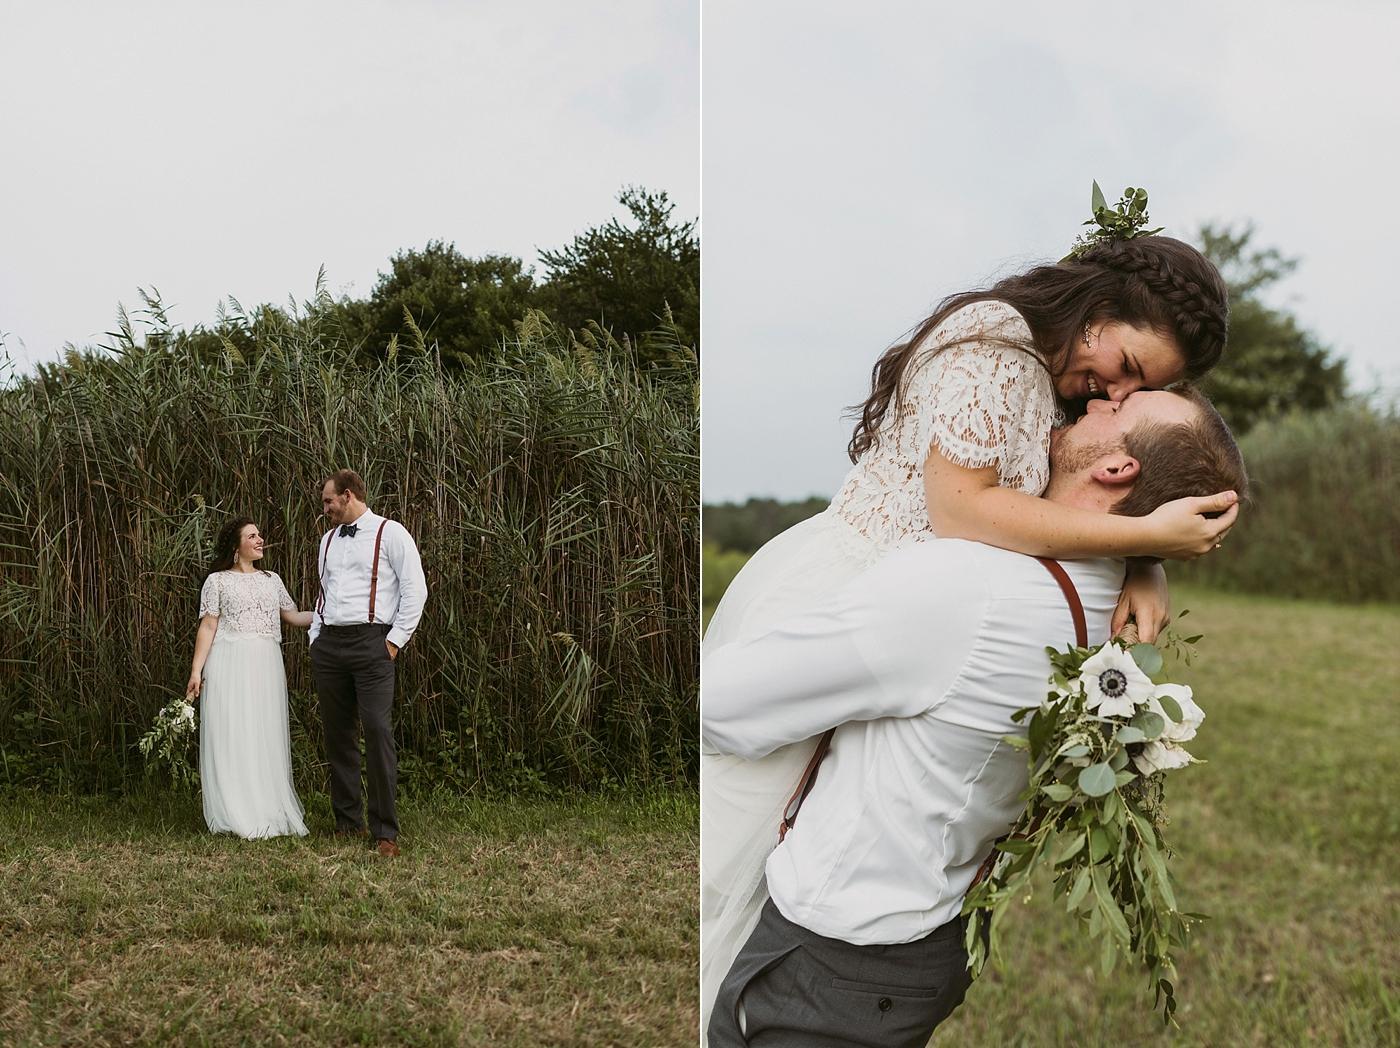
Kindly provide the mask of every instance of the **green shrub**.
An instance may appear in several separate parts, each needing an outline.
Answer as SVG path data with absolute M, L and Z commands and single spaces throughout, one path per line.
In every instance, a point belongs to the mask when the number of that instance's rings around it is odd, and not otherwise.
M 11 781 L 62 780 L 87 789 L 121 786 L 143 770 L 136 742 L 162 704 L 183 691 L 194 643 L 198 593 L 213 535 L 225 517 L 247 512 L 267 536 L 267 560 L 304 609 L 316 599 L 321 480 L 336 468 L 355 468 L 366 480 L 373 509 L 404 522 L 421 546 L 430 593 L 421 627 L 400 661 L 395 725 L 407 777 L 462 787 L 692 781 L 697 761 L 698 517 L 698 397 L 696 360 L 678 345 L 666 364 L 641 375 L 605 335 L 571 344 L 537 314 L 493 358 L 446 371 L 421 339 L 374 365 L 358 363 L 324 294 L 300 312 L 265 308 L 238 319 L 249 338 L 211 355 L 207 339 L 171 330 L 157 301 L 150 305 L 155 330 L 141 346 L 126 320 L 113 353 L 71 352 L 66 362 L 0 391 L 0 752 L 0 776 Z M 297 780 L 320 789 L 321 738 L 303 633 L 287 630 L 286 656 Z
M 1229 590 L 1354 602 L 1400 600 L 1400 492 L 1395 471 L 1400 459 L 1400 418 L 1352 406 L 1308 414 L 1296 414 L 1258 424 L 1240 443 L 1251 477 L 1250 497 L 1238 523 L 1220 549 L 1192 563 L 1172 566 L 1173 576 Z
M 718 544 L 705 540 L 702 553 L 702 625 L 707 626 L 711 615 L 730 584 L 749 558 L 750 554 L 738 551 L 721 549 Z
M 744 504 L 732 503 L 707 504 L 702 507 L 702 526 L 705 543 L 714 543 L 719 549 L 751 554 L 772 538 L 796 524 L 825 510 L 829 500 L 817 497 L 797 502 L 779 502 L 772 499 L 750 498 Z

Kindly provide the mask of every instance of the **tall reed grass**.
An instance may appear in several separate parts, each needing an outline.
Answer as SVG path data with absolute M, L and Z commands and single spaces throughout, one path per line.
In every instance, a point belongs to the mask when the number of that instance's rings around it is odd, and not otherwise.
M 351 467 L 365 476 L 373 509 L 404 522 L 420 544 L 430 592 L 422 625 L 400 659 L 395 724 L 406 782 L 505 789 L 534 784 L 693 781 L 697 766 L 698 506 L 698 372 L 693 356 L 677 344 L 666 365 L 640 373 L 600 331 L 575 342 L 532 313 L 495 359 L 446 373 L 424 342 L 392 347 L 385 363 L 365 366 L 335 328 L 330 300 L 321 292 L 313 303 L 234 316 L 241 343 L 174 331 L 157 301 L 148 301 L 151 332 L 141 344 L 125 316 L 111 352 L 71 352 L 63 364 L 0 391 L 0 778 L 111 788 L 143 772 L 135 742 L 159 707 L 184 689 L 194 640 L 199 588 L 217 526 L 231 514 L 249 513 L 268 539 L 265 566 L 280 573 L 302 608 L 315 600 L 320 484 L 333 469 Z M 320 789 L 323 748 L 303 632 L 288 629 L 285 646 L 297 782 Z
M 1171 566 L 1173 577 L 1235 591 L 1350 602 L 1400 600 L 1400 416 L 1350 405 L 1323 412 L 1293 415 L 1259 424 L 1240 442 L 1251 477 L 1250 501 L 1221 549 L 1189 564 Z

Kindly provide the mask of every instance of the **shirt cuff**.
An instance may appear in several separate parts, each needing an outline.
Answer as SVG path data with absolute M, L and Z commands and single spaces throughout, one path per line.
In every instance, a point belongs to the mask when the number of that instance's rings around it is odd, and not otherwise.
M 392 627 L 386 636 L 386 640 L 397 648 L 403 648 L 408 642 L 412 635 L 411 633 L 399 627 Z

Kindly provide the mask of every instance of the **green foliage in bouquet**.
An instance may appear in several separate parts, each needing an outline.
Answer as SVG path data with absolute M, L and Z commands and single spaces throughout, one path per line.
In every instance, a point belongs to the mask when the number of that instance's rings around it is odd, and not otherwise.
M 1027 738 L 1009 734 L 1005 741 L 1028 752 L 1030 772 L 1025 809 L 1009 836 L 996 845 L 989 876 L 977 882 L 964 900 L 969 966 L 977 976 L 990 955 L 1000 968 L 999 929 L 1013 899 L 1029 902 L 1035 870 L 1049 868 L 1055 893 L 1091 938 L 1099 939 L 1102 972 L 1111 973 L 1121 953 L 1138 957 L 1146 970 L 1165 1021 L 1172 1022 L 1177 1003 L 1169 975 L 1175 976 L 1173 951 L 1186 948 L 1190 926 L 1205 916 L 1181 912 L 1167 861 L 1172 853 L 1162 833 L 1168 821 L 1164 803 L 1164 773 L 1195 761 L 1179 744 L 1192 738 L 1203 717 L 1188 688 L 1166 682 L 1161 649 L 1149 644 L 1127 645 L 1117 638 L 1098 648 L 1048 649 L 1054 671 L 1047 701 L 1012 715 L 1017 724 L 1029 717 Z M 1174 637 L 1162 645 L 1189 663 L 1195 638 Z
M 196 711 L 192 705 L 181 698 L 169 703 L 157 713 L 151 729 L 138 741 L 139 749 L 147 761 L 147 774 L 154 773 L 157 768 L 164 767 L 169 771 L 174 789 L 190 788 L 197 789 L 199 785 L 199 774 L 187 757 L 197 729 Z

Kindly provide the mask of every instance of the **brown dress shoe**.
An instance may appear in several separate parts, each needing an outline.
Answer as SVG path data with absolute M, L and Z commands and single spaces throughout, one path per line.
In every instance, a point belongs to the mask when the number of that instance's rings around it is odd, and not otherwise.
M 378 853 L 384 857 L 398 857 L 401 853 L 396 841 L 392 839 L 380 838 L 377 843 Z

